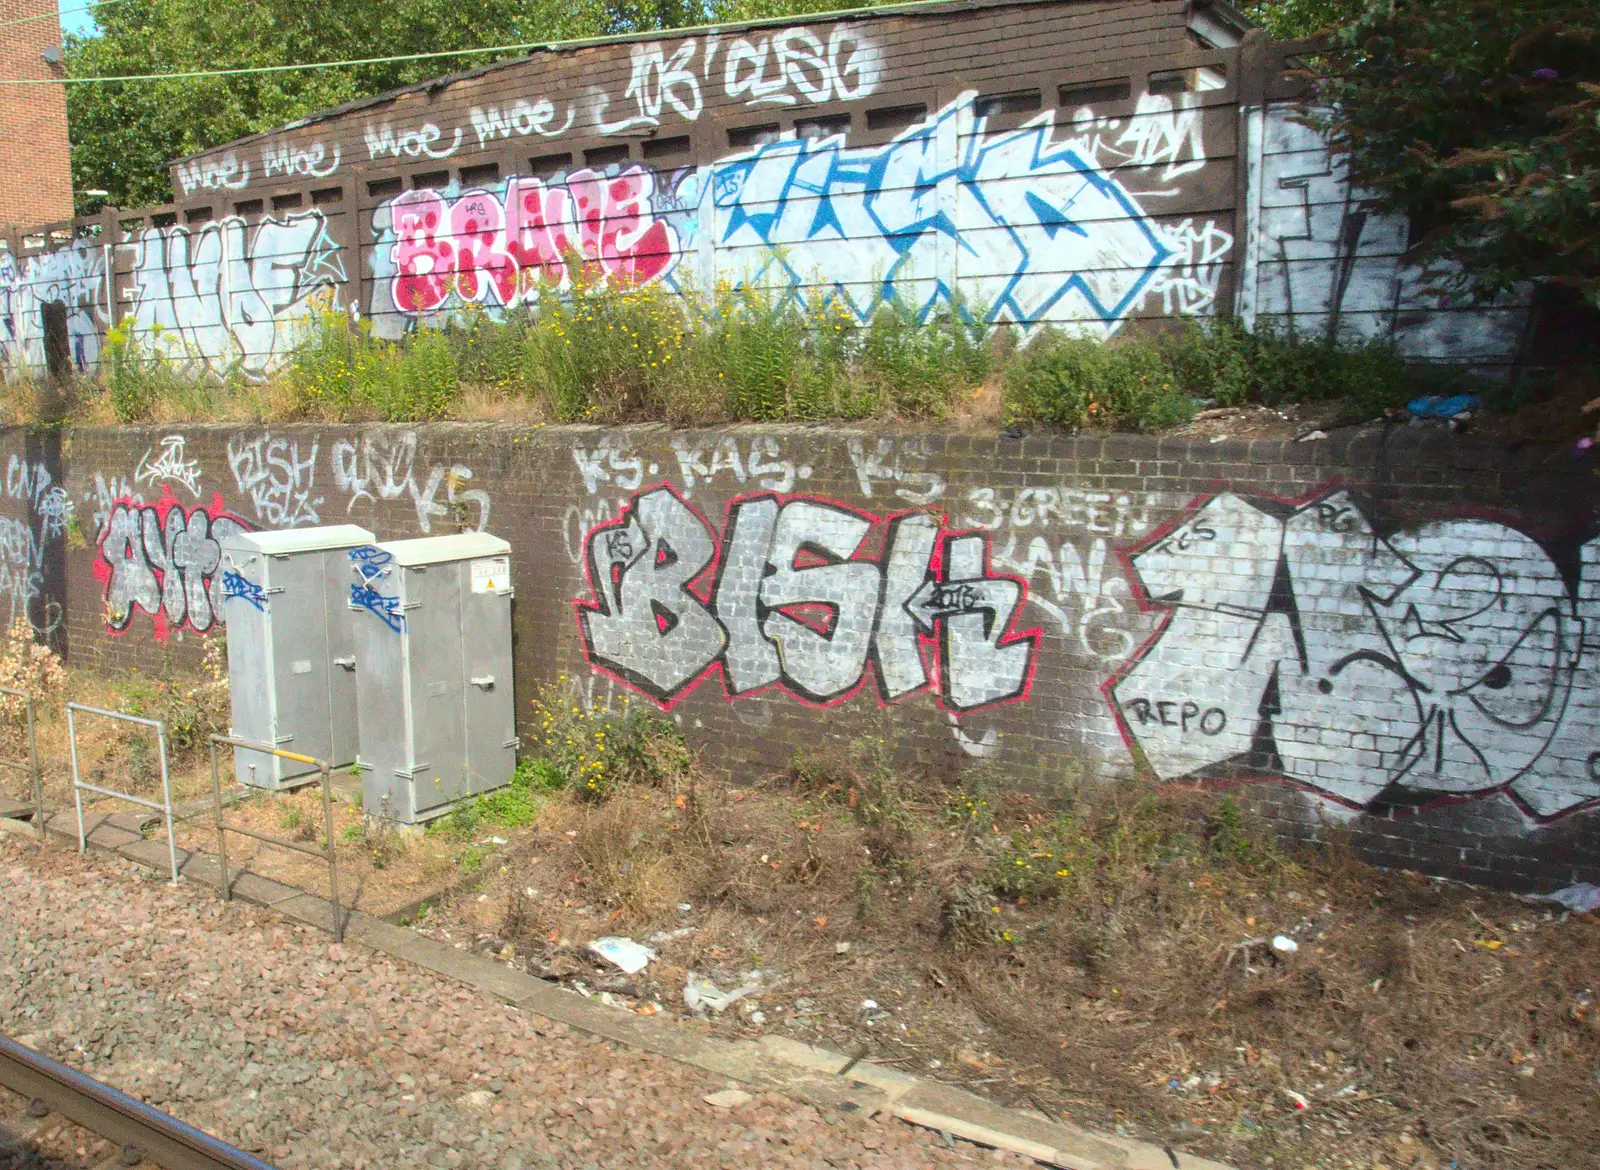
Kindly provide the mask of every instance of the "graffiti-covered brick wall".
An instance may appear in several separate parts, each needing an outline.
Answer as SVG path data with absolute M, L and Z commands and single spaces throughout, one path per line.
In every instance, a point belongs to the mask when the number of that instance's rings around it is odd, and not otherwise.
M 9 372 L 44 370 L 41 304 L 66 304 L 74 365 L 93 372 L 106 331 L 121 322 L 141 349 L 164 354 L 186 372 L 262 379 L 284 358 L 314 310 L 338 304 L 390 339 L 480 312 L 502 318 L 569 290 L 576 278 L 705 294 L 721 287 L 760 287 L 779 302 L 824 299 L 863 322 L 890 298 L 921 316 L 952 308 L 1027 335 L 1046 324 L 1096 339 L 1222 314 L 1301 336 L 1392 340 L 1408 356 L 1504 369 L 1524 349 L 1529 298 L 1515 293 L 1488 307 L 1431 294 L 1407 257 L 1410 229 L 1401 215 L 1377 213 L 1297 105 L 1291 45 L 1272 42 L 1220 7 L 1183 0 L 984 0 L 887 8 L 804 25 L 776 21 L 569 45 L 364 100 L 174 162 L 174 204 L 85 220 L 0 256 L 0 357 Z
M 1310 442 L 1223 442 L 1131 436 L 1034 438 L 866 428 L 596 429 L 444 424 L 424 428 L 323 426 L 82 429 L 51 443 L 14 430 L 0 435 L 5 470 L 0 572 L 13 615 L 27 615 L 79 664 L 114 672 L 193 660 L 236 603 L 219 584 L 220 540 L 229 530 L 357 521 L 387 538 L 485 528 L 512 542 L 517 707 L 524 732 L 538 687 L 590 707 L 642 703 L 675 719 L 710 764 L 746 779 L 789 766 L 797 749 L 882 734 L 908 768 L 946 779 L 972 767 L 1047 794 L 1081 783 L 1241 783 L 1289 836 L 1318 836 L 1339 825 L 1374 860 L 1483 882 L 1526 886 L 1600 877 L 1600 484 L 1573 473 L 1566 456 L 1406 428 Z

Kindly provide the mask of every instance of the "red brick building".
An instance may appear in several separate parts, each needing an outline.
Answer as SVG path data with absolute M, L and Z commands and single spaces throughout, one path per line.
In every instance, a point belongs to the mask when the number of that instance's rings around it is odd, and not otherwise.
M 62 86 L 0 86 L 0 224 L 33 225 L 70 217 L 73 209 L 65 96 Z M 0 0 L 0 78 L 46 78 L 63 76 L 59 53 L 62 38 L 56 0 Z M 48 49 L 55 58 L 54 64 L 44 58 Z

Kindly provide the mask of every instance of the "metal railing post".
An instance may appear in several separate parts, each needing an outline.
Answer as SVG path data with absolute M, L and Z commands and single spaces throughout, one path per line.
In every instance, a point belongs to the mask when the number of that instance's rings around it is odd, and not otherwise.
M 165 723 L 161 721 L 69 701 L 66 705 L 67 711 L 75 804 L 77 812 L 79 852 L 86 852 L 86 837 L 83 814 L 82 792 L 86 790 L 129 802 L 161 813 L 166 823 L 172 884 L 177 884 L 179 876 L 175 842 L 175 819 L 172 808 Z M 157 735 L 160 758 L 163 801 L 159 804 L 139 796 L 83 781 L 77 751 L 74 716 L 77 711 L 154 728 Z
M 31 694 L 25 699 L 26 709 L 28 749 L 35 807 L 36 824 L 42 841 L 45 835 L 45 825 L 42 784 L 42 776 L 37 754 L 34 710 Z
M 230 900 L 231 892 L 226 863 L 225 832 L 234 832 L 261 842 L 322 859 L 329 865 L 330 897 L 333 913 L 332 928 L 336 942 L 343 942 L 345 922 L 339 892 L 334 824 L 331 791 L 331 766 L 327 761 L 281 749 L 275 746 L 213 733 L 209 738 L 212 750 L 214 813 L 219 842 L 218 855 L 222 868 L 220 892 L 224 901 Z M 285 840 L 236 824 L 229 824 L 223 818 L 216 748 L 225 745 L 237 749 L 244 749 L 315 766 L 322 790 L 325 830 L 324 849 L 318 850 L 298 842 Z
M 231 886 L 228 873 L 225 836 L 222 826 L 222 805 L 218 762 L 217 745 L 214 741 L 209 744 L 214 800 L 214 820 L 216 827 L 220 873 L 220 891 L 224 902 L 231 900 Z
M 334 934 L 336 943 L 343 943 L 344 922 L 340 904 L 331 795 L 331 767 L 324 761 L 320 769 L 326 832 L 327 857 L 330 871 L 330 885 L 334 919 Z
M 77 817 L 78 850 L 82 855 L 86 850 L 86 837 L 84 829 L 83 808 L 79 761 L 76 745 L 74 713 L 73 705 L 69 703 L 67 707 L 67 715 L 74 795 Z
M 163 799 L 169 848 L 169 858 L 171 870 L 171 884 L 176 885 L 179 879 L 175 843 L 175 828 L 172 807 L 167 754 L 167 747 L 164 724 L 158 724 L 157 733 L 160 756 Z

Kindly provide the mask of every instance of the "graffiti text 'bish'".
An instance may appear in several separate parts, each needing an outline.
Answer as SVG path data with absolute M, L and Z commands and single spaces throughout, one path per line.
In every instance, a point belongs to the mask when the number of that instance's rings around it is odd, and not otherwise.
M 891 703 L 932 686 L 947 709 L 966 711 L 1025 697 L 1035 663 L 1037 632 L 1011 628 L 1027 597 L 1022 581 L 990 571 L 987 537 L 946 530 L 942 517 L 918 511 L 883 518 L 816 497 L 761 494 L 731 500 L 721 534 L 668 486 L 633 494 L 618 519 L 594 527 L 584 540 L 591 599 L 578 602 L 578 617 L 587 659 L 665 707 L 675 702 L 719 666 L 731 698 L 776 685 L 806 702 L 828 704 L 850 697 L 864 684 L 871 662 L 881 702 Z

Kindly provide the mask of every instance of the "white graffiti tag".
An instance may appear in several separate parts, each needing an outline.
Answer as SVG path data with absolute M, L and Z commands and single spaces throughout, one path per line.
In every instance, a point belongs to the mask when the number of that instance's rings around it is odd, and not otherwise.
M 234 370 L 259 379 L 293 347 L 295 326 L 309 314 L 311 294 L 344 283 L 345 272 L 321 211 L 313 211 L 249 225 L 237 216 L 213 222 L 196 232 L 184 226 L 146 229 L 130 246 L 138 253 L 133 273 L 138 296 L 132 324 L 140 344 L 163 354 L 179 368 L 222 376 Z
M 1382 537 L 1347 491 L 1336 491 L 1297 509 L 1264 508 L 1227 493 L 1209 500 L 1177 528 L 1132 555 L 1133 568 L 1152 601 L 1172 609 L 1162 632 L 1110 686 L 1118 716 L 1163 780 L 1275 756 L 1285 774 L 1352 807 L 1407 801 L 1406 793 L 1478 794 L 1506 791 L 1539 817 L 1552 816 L 1600 798 L 1600 690 L 1595 687 L 1594 637 L 1600 618 L 1600 538 L 1582 548 L 1580 587 L 1573 596 L 1562 573 L 1538 543 L 1502 523 L 1473 519 L 1440 520 Z
M 404 128 L 397 131 L 386 121 L 381 127 L 367 126 L 364 132 L 365 144 L 369 152 L 369 160 L 375 160 L 383 156 L 399 159 L 425 157 L 433 159 L 444 159 L 454 154 L 461 145 L 464 131 L 459 127 L 455 128 L 453 138 L 447 146 L 438 146 L 443 134 L 437 125 L 427 123 L 414 128 Z
M 134 475 L 134 483 L 154 485 L 161 482 L 175 482 L 186 488 L 194 498 L 199 498 L 201 470 L 198 461 L 187 458 L 185 448 L 185 435 L 170 435 L 162 438 L 160 454 L 152 458 L 154 448 L 147 449 L 139 462 Z
M 434 520 L 455 513 L 465 520 L 469 504 L 477 512 L 470 527 L 481 532 L 487 524 L 491 503 L 488 492 L 465 486 L 473 480 L 473 471 L 464 465 L 432 465 L 419 480 L 416 462 L 417 434 L 407 430 L 396 434 L 374 433 L 363 436 L 359 444 L 346 440 L 337 440 L 330 449 L 335 487 L 348 496 L 347 513 L 363 498 L 370 501 L 409 498 L 414 505 L 419 529 L 429 534 Z M 445 499 L 439 499 L 442 487 Z
M 580 603 L 579 622 L 589 662 L 668 707 L 719 666 L 730 698 L 777 685 L 806 702 L 828 704 L 851 696 L 865 683 L 870 663 L 881 702 L 892 703 L 935 684 L 945 708 L 959 713 L 1023 697 L 1031 676 L 1037 634 L 1011 628 L 1027 597 L 1024 584 L 989 570 L 987 537 L 944 532 L 940 519 L 920 512 L 882 519 L 823 500 L 765 494 L 733 500 L 721 537 L 670 487 L 634 494 L 619 518 L 595 526 L 584 543 L 591 598 Z M 874 533 L 881 533 L 882 555 L 862 555 Z M 696 591 L 703 577 L 714 581 L 708 597 Z
M 317 509 L 324 503 L 323 497 L 314 495 L 318 440 L 313 438 L 303 458 L 299 439 L 273 438 L 270 433 L 252 438 L 233 436 L 228 443 L 228 458 L 238 489 L 251 497 L 257 519 L 278 528 L 318 524 L 321 520 Z

